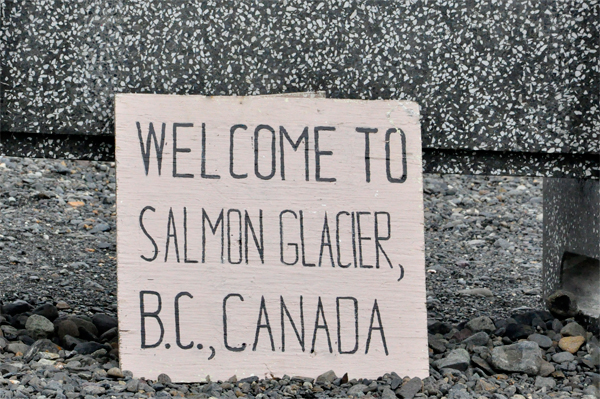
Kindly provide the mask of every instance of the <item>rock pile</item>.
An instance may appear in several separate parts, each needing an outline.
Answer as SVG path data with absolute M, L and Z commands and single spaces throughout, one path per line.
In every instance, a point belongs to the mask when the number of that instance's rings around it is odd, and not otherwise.
M 159 397 L 232 398 L 331 397 L 405 399 L 428 397 L 456 399 L 481 398 L 543 398 L 579 397 L 589 399 L 598 397 L 600 350 L 598 338 L 573 319 L 559 320 L 546 311 L 530 311 L 495 320 L 484 315 L 456 325 L 435 320 L 429 323 L 430 377 L 423 379 L 398 376 L 394 371 L 375 380 L 336 375 L 332 370 L 316 377 L 289 377 L 261 379 L 256 377 L 192 384 L 176 384 L 164 373 L 154 382 L 120 369 L 118 365 L 118 331 L 116 318 L 98 312 L 91 317 L 66 314 L 50 303 L 35 306 L 22 300 L 4 304 L 0 318 L 0 397 L 74 398 L 103 396 L 120 397 Z

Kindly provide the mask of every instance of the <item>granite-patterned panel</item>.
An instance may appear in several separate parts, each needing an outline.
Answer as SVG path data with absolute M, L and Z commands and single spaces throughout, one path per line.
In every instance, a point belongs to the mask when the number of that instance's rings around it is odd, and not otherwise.
M 600 150 L 600 132 L 598 40 L 599 2 L 582 0 L 470 1 L 278 1 L 70 0 L 2 1 L 2 80 L 3 98 L 1 124 L 4 132 L 113 134 L 113 93 L 126 92 L 220 95 L 249 95 L 324 90 L 328 97 L 345 98 L 414 100 L 422 104 L 424 148 L 500 151 L 597 154 Z

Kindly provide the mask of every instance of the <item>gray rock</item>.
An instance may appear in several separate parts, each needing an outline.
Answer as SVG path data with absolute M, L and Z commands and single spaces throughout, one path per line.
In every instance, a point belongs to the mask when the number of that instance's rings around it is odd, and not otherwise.
M 467 344 L 472 344 L 475 346 L 486 346 L 489 340 L 489 336 L 486 332 L 480 331 L 462 341 L 462 343 Z
M 466 388 L 458 384 L 451 387 L 449 391 L 447 397 L 447 399 L 472 399 L 472 397 L 466 389 Z
M 552 355 L 552 360 L 556 363 L 570 362 L 574 360 L 575 356 L 574 355 L 570 353 L 565 351 L 566 352 L 555 353 L 557 354 Z
M 475 296 L 492 297 L 493 295 L 492 291 L 490 289 L 484 288 L 474 288 L 472 289 L 465 289 L 457 291 L 457 294 L 465 296 Z
M 552 374 L 555 370 L 555 368 L 553 364 L 544 360 L 543 360 L 540 368 L 539 375 L 543 377 L 546 377 Z
M 164 385 L 172 383 L 171 378 L 166 374 L 164 373 L 160 373 L 157 378 L 157 382 L 162 384 Z
M 355 396 L 360 393 L 365 393 L 363 392 L 367 389 L 367 385 L 359 383 L 360 384 L 357 384 L 348 389 L 348 395 L 353 395 Z
M 495 331 L 496 327 L 492 319 L 486 316 L 482 316 L 471 320 L 465 326 L 475 333 L 482 331 L 487 333 L 491 333 Z
M 19 342 L 12 342 L 7 345 L 6 350 L 8 352 L 15 354 L 20 353 L 24 354 L 28 351 L 29 347 L 29 346 L 23 343 Z
M 579 324 L 576 322 L 571 322 L 566 325 L 561 329 L 560 334 L 563 336 L 582 336 L 586 339 L 587 334 L 586 330 Z
M 552 341 L 548 336 L 535 333 L 536 334 L 529 335 L 527 339 L 532 342 L 536 342 L 540 348 L 547 349 L 551 347 L 552 345 Z
M 81 392 L 85 395 L 101 395 L 105 393 L 106 389 L 103 387 L 97 384 L 91 384 L 83 386 Z
M 112 367 L 106 372 L 107 376 L 109 376 L 115 378 L 123 378 L 124 376 L 120 368 L 116 367 Z
M 404 399 L 412 399 L 416 394 L 422 390 L 423 386 L 423 382 L 419 377 L 415 377 L 406 382 L 402 386 L 397 392 L 400 397 Z
M 25 327 L 32 338 L 37 339 L 49 337 L 53 335 L 54 331 L 54 324 L 49 320 L 45 317 L 37 314 L 33 314 L 28 317 Z
M 593 397 L 595 398 L 599 398 L 600 396 L 600 390 L 597 386 L 593 385 L 588 385 L 583 391 L 584 395 L 588 395 Z
M 468 367 L 470 363 L 470 357 L 468 352 L 464 349 L 459 348 L 451 351 L 446 357 L 436 361 L 434 364 L 436 368 L 440 370 L 446 368 L 457 369 L 455 370 L 465 371 Z
M 381 393 L 381 399 L 397 399 L 397 397 L 395 393 L 390 388 L 386 387 L 384 387 Z
M 66 319 L 60 321 L 56 323 L 57 331 L 57 335 L 61 340 L 66 336 L 64 335 L 69 335 L 73 337 L 78 337 L 79 333 L 78 326 L 71 320 Z
M 537 343 L 529 341 L 523 341 L 512 345 L 495 347 L 492 351 L 492 364 L 494 368 L 504 371 L 526 373 L 530 375 L 538 375 L 542 362 L 542 352 Z
M 126 385 L 126 391 L 131 392 L 137 392 L 138 390 L 139 383 L 139 379 L 135 378 L 133 378 L 127 382 Z
M 337 379 L 337 377 L 334 371 L 330 370 L 318 376 L 316 380 L 317 383 L 322 383 L 327 382 L 331 383 Z
M 52 353 L 56 354 L 59 352 L 60 348 L 48 339 L 40 339 L 33 344 L 24 354 L 23 358 L 25 362 L 30 362 L 39 352 L 46 353 Z
M 538 388 L 542 388 L 544 387 L 548 389 L 554 389 L 556 386 L 556 382 L 553 378 L 549 377 L 545 377 L 537 376 L 535 380 L 535 387 Z

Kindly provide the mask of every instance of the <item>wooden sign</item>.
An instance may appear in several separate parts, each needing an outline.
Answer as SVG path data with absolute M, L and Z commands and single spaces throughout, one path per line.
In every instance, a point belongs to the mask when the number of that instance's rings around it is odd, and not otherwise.
M 299 375 L 314 377 L 332 368 L 339 376 L 374 378 L 389 372 L 424 377 L 428 375 L 424 258 L 421 144 L 418 104 L 400 101 L 369 101 L 302 98 L 166 96 L 125 94 L 116 96 L 116 140 L 118 220 L 118 301 L 121 367 L 149 379 L 166 372 L 175 381 L 217 380 L 231 377 Z

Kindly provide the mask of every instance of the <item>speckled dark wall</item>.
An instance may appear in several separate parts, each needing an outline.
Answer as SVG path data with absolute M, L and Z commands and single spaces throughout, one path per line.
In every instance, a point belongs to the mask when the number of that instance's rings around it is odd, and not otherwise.
M 543 195 L 544 199 L 543 270 L 543 284 L 544 298 L 562 286 L 561 273 L 563 259 L 565 252 L 600 260 L 600 181 L 588 179 L 544 179 L 544 186 Z M 600 281 L 596 281 L 595 286 L 596 291 L 600 285 Z
M 599 2 L 586 0 L 460 1 L 307 1 L 303 0 L 248 2 L 244 1 L 88 0 L 0 0 L 4 4 L 2 32 L 2 132 L 113 134 L 113 92 L 164 93 L 218 95 L 246 95 L 325 90 L 328 97 L 374 99 L 383 98 L 416 100 L 422 105 L 424 148 L 557 153 L 562 152 L 593 155 L 600 151 L 600 132 L 598 41 Z

